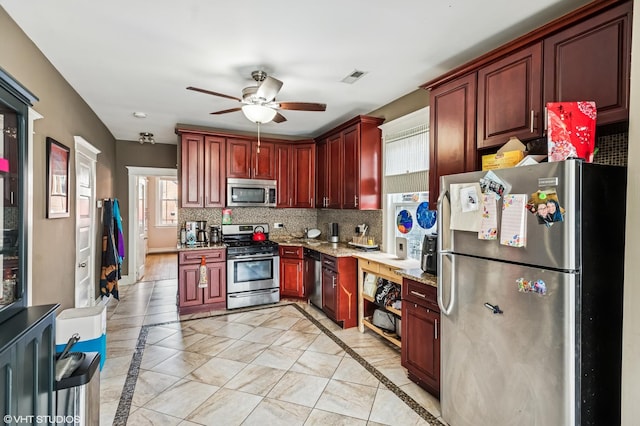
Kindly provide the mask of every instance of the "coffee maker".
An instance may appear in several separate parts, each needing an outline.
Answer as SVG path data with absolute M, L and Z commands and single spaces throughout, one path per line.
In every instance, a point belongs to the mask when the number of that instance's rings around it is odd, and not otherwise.
M 421 258 L 421 269 L 425 272 L 436 276 L 437 270 L 437 234 L 432 235 L 425 235 L 423 241 L 422 251 Z
M 207 221 L 196 221 L 197 226 L 196 241 L 199 243 L 207 243 L 208 241 L 208 236 L 206 228 L 207 224 Z

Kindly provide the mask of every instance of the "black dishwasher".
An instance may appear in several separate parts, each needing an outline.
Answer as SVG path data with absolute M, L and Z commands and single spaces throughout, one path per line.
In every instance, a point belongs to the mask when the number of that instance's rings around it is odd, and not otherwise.
M 304 260 L 305 274 L 304 278 L 305 292 L 309 298 L 309 302 L 320 309 L 322 309 L 322 277 L 321 254 L 318 252 L 304 247 Z

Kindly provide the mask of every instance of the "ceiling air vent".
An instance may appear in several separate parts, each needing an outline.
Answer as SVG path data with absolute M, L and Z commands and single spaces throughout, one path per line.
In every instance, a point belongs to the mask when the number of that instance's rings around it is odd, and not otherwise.
M 341 80 L 343 82 L 348 84 L 352 84 L 354 83 L 361 78 L 368 72 L 365 71 L 355 70 Z

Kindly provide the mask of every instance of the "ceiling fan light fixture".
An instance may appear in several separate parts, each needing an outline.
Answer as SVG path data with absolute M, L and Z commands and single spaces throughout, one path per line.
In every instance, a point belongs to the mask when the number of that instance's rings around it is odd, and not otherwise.
M 267 123 L 273 120 L 276 115 L 277 111 L 274 109 L 263 105 L 253 104 L 248 105 L 243 105 L 242 110 L 246 118 L 251 121 L 255 123 Z

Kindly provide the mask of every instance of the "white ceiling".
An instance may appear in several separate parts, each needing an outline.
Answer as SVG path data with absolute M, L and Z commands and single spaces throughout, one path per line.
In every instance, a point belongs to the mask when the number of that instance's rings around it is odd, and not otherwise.
M 208 113 L 240 106 L 237 101 L 185 90 L 186 86 L 195 86 L 241 98 L 241 90 L 252 83 L 251 70 L 260 69 L 285 82 L 276 100 L 327 103 L 326 112 L 280 111 L 289 121 L 263 124 L 261 132 L 292 136 L 315 136 L 359 114 L 365 114 L 417 89 L 422 84 L 477 56 L 588 2 L 584 0 L 412 0 L 402 1 L 328 0 L 313 2 L 300 0 L 244 1 L 200 0 L 112 0 L 108 1 L 46 0 L 0 0 L 0 4 L 33 41 L 119 140 L 137 140 L 140 132 L 153 132 L 158 143 L 176 143 L 175 124 L 183 123 L 240 131 L 256 131 L 256 125 L 248 121 L 241 112 L 213 116 Z M 357 68 L 368 73 L 353 85 L 344 84 L 341 80 Z M 145 112 L 148 118 L 140 119 L 132 116 L 135 111 Z

